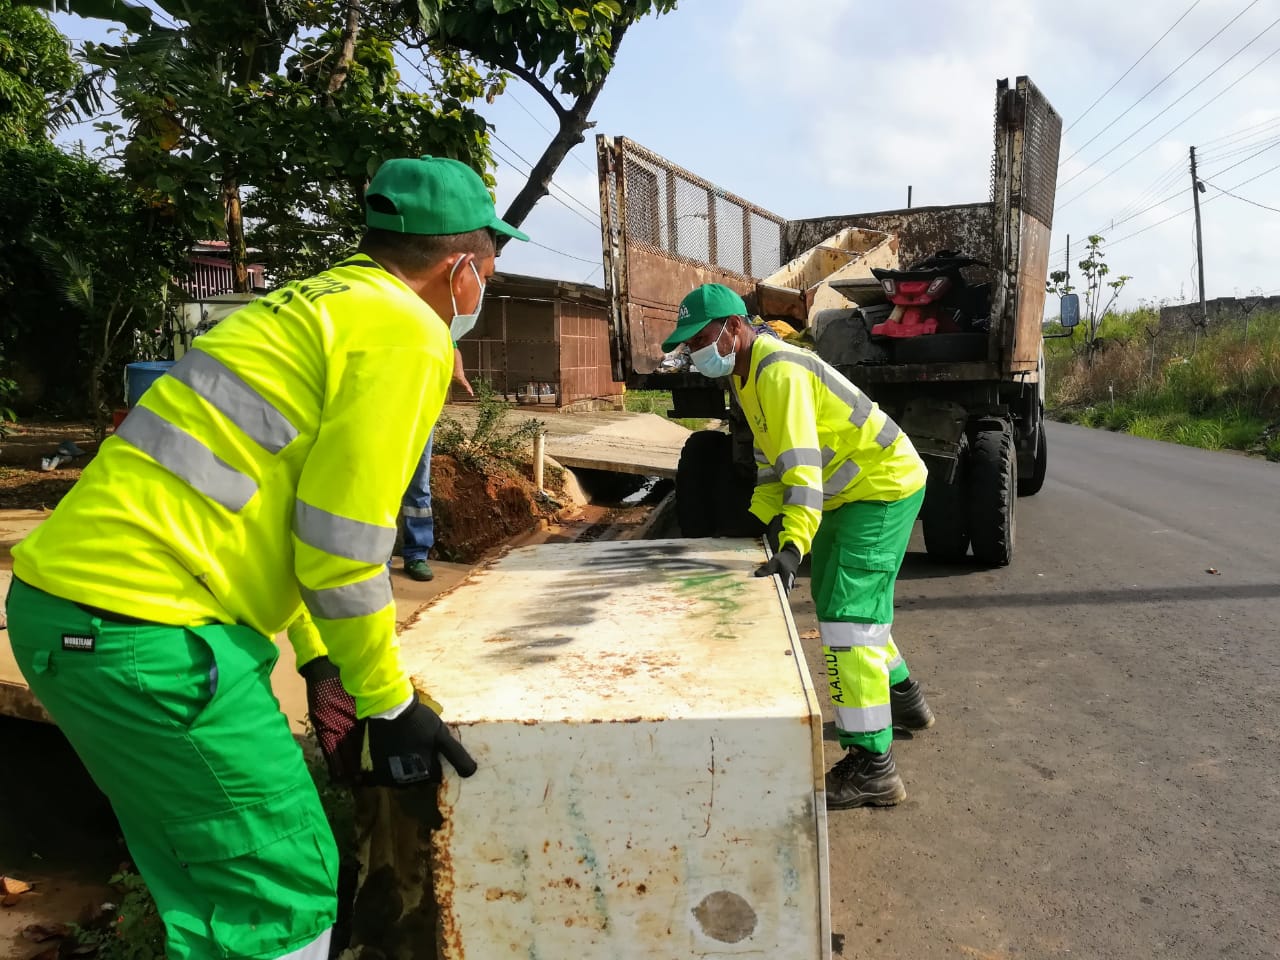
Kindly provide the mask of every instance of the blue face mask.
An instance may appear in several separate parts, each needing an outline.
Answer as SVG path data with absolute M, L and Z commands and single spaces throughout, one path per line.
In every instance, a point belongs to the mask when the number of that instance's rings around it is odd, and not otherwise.
M 485 284 L 481 282 L 480 276 L 473 262 L 468 263 L 475 277 L 480 292 L 474 311 L 468 314 L 459 314 L 456 297 L 453 292 L 453 278 L 463 261 L 459 260 L 455 263 L 450 275 L 450 289 L 454 312 L 450 325 L 451 338 L 455 343 L 474 328 L 478 320 L 480 314 L 485 292 Z
M 727 322 L 722 328 L 721 333 L 713 343 L 690 353 L 690 361 L 698 372 L 707 377 L 713 379 L 729 375 L 733 371 L 736 360 L 736 351 L 731 351 L 727 356 L 719 354 L 718 345 L 727 328 Z

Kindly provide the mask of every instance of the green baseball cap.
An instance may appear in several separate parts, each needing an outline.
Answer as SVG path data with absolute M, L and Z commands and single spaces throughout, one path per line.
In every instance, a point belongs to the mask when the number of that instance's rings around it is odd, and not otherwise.
M 385 161 L 377 170 L 366 192 L 366 225 L 398 233 L 426 235 L 460 234 L 487 227 L 501 234 L 523 241 L 529 240 L 527 235 L 498 218 L 493 201 L 481 177 L 466 164 L 447 158 L 425 156 L 418 158 L 396 158 Z M 367 201 L 371 197 L 382 197 L 395 212 L 376 211 Z
M 668 352 L 695 336 L 711 321 L 731 316 L 746 316 L 748 312 L 742 297 L 725 285 L 711 283 L 697 287 L 684 298 L 679 306 L 676 329 L 662 344 L 663 351 Z

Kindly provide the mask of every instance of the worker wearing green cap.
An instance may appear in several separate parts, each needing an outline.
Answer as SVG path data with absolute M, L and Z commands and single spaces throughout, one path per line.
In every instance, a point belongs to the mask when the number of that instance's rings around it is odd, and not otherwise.
M 495 234 L 528 239 L 498 218 L 482 178 L 459 161 L 425 157 L 386 161 L 366 193 L 368 229 L 356 254 L 314 277 L 286 284 L 238 311 L 204 336 L 143 396 L 52 515 L 13 552 L 15 578 L 8 602 L 9 638 L 23 674 L 114 806 L 131 853 L 164 918 L 168 958 L 327 958 L 336 904 L 337 855 L 324 810 L 268 681 L 277 653 L 272 638 L 287 626 L 307 685 L 310 719 L 334 775 L 390 786 L 440 781 L 443 757 L 464 777 L 476 764 L 413 686 L 399 661 L 388 571 L 400 500 L 443 404 L 453 368 L 454 342 L 473 327 L 495 259 Z
M 789 593 L 804 554 L 811 553 L 813 594 L 840 744 L 848 751 L 826 776 L 828 808 L 897 804 L 906 794 L 892 754 L 892 726 L 920 729 L 933 725 L 934 716 L 892 638 L 894 584 L 922 499 L 927 470 L 908 438 L 884 412 L 842 375 L 811 352 L 756 332 L 741 296 L 721 284 L 707 284 L 694 289 L 680 304 L 675 329 L 662 346 L 668 352 L 686 343 L 695 369 L 711 378 L 726 377 L 753 433 L 758 474 L 750 509 L 762 522 L 780 527 L 777 550 L 756 576 L 777 575 Z

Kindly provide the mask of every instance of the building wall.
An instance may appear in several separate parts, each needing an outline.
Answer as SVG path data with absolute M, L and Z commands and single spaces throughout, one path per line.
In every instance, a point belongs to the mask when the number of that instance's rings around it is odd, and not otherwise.
M 625 385 L 612 381 L 608 322 L 603 296 L 560 296 L 563 286 L 554 281 L 523 278 L 515 282 L 494 277 L 475 330 L 459 343 L 469 380 L 487 379 L 504 397 L 517 403 L 561 407 L 587 400 L 622 396 Z M 451 399 L 461 402 L 467 398 L 455 388 Z
M 1280 310 L 1280 296 L 1265 297 L 1248 297 L 1240 298 L 1230 297 L 1210 299 L 1205 304 L 1209 324 L 1243 320 L 1247 314 Z M 1195 303 L 1165 306 L 1160 309 L 1160 328 L 1165 329 L 1190 330 L 1201 317 L 1200 303 Z

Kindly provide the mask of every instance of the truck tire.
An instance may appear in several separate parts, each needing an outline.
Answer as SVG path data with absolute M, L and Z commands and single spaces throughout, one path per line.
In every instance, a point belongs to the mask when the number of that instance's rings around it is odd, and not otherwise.
M 969 529 L 974 557 L 981 562 L 995 566 L 1006 566 L 1012 561 L 1015 537 L 1015 507 L 1017 484 L 1016 453 L 1011 430 L 1000 421 L 982 421 L 972 436 L 969 477 Z
M 968 510 L 966 502 L 967 486 L 967 446 L 962 439 L 959 462 L 952 483 L 946 483 L 940 471 L 930 471 L 926 487 L 926 495 L 921 511 L 922 530 L 927 555 L 938 562 L 955 563 L 963 561 L 969 550 L 970 539 Z
M 749 511 L 755 484 L 755 464 L 751 464 L 750 473 L 745 473 L 735 464 L 727 452 L 719 467 L 718 480 L 714 493 L 715 537 L 759 537 L 765 532 L 765 525 Z
M 690 435 L 682 449 L 677 468 L 676 487 L 676 514 L 682 536 L 689 539 L 716 536 L 718 520 L 717 512 L 718 487 L 726 465 L 731 466 L 731 440 L 730 435 L 716 431 L 699 431 Z
M 1026 476 L 1019 476 L 1017 490 L 1019 498 L 1033 496 L 1040 491 L 1046 478 L 1047 470 L 1047 437 L 1042 420 L 1039 426 L 1039 433 L 1037 449 L 1033 464 L 1032 472 Z

